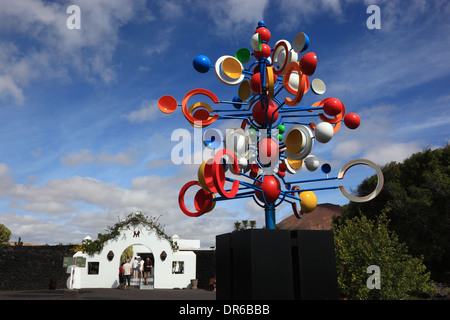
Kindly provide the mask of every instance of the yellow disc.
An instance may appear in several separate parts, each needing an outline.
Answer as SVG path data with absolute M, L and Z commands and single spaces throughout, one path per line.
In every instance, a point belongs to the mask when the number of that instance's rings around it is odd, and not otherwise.
M 273 99 L 274 97 L 274 81 L 273 68 L 269 66 L 266 70 L 267 72 L 267 81 L 268 93 L 268 97 L 269 99 Z
M 250 85 L 250 81 L 246 80 L 245 80 L 241 82 L 241 83 L 238 90 L 238 96 L 240 100 L 245 101 L 249 99 L 251 97 L 252 93 Z
M 298 130 L 290 130 L 287 135 L 285 139 L 286 148 L 288 152 L 294 155 L 299 154 L 304 146 L 305 142 L 303 138 L 303 135 L 301 131 L 297 129 Z
M 204 174 L 204 170 L 206 163 L 206 161 L 200 165 L 200 166 L 198 170 L 198 180 L 202 188 L 206 191 L 210 192 L 210 191 L 206 184 Z
M 228 77 L 232 79 L 238 79 L 242 74 L 242 68 L 240 62 L 236 59 L 232 57 L 228 57 L 223 60 L 222 65 L 222 69 L 224 74 Z
M 301 168 L 303 163 L 303 159 L 298 160 L 294 160 L 289 158 L 287 158 L 287 160 L 290 166 L 295 170 L 297 170 Z
M 202 120 L 208 120 L 212 118 L 210 115 L 213 111 L 209 104 L 202 102 L 196 102 L 189 107 L 188 112 L 190 115 L 197 119 L 200 124 Z M 198 125 L 197 123 L 193 123 L 185 116 L 185 117 L 192 126 L 198 128 L 202 128 L 202 125 Z M 199 120 L 194 114 L 194 113 L 198 111 L 202 113 L 202 114 Z M 208 112 L 207 116 L 205 116 L 207 113 L 205 112 Z
M 213 190 L 208 186 L 208 182 L 205 175 L 205 171 L 206 165 L 211 165 L 213 160 L 214 159 L 210 158 L 202 163 L 199 167 L 197 177 L 198 175 L 198 180 L 201 186 L 204 190 L 208 192 L 213 193 L 217 190 Z M 209 168 L 206 169 L 207 171 Z
M 301 200 L 300 202 L 301 208 L 301 210 L 305 213 L 309 213 L 315 209 L 317 205 L 317 199 L 315 195 L 312 191 L 302 191 L 304 192 L 300 192 L 299 196 Z

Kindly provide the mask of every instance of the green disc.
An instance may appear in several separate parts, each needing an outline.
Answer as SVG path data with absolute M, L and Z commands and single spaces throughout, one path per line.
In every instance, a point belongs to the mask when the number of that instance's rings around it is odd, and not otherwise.
M 240 49 L 236 52 L 235 57 L 237 59 L 243 64 L 247 63 L 250 59 L 251 58 L 251 54 L 250 50 L 246 48 L 241 48 L 243 49 Z

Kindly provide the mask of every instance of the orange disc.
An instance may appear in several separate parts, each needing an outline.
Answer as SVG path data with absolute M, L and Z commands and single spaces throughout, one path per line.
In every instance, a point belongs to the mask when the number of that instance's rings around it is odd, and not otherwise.
M 158 101 L 158 108 L 164 113 L 169 114 L 175 111 L 177 107 L 177 103 L 176 99 L 169 95 L 164 95 L 166 96 L 162 96 Z

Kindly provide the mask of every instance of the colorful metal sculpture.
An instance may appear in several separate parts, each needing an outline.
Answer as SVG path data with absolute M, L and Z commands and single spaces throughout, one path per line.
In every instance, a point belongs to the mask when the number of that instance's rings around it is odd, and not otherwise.
M 219 120 L 238 119 L 242 121 L 241 127 L 227 130 L 225 148 L 221 148 L 223 141 L 219 141 L 221 136 L 216 129 L 207 129 L 203 134 L 203 143 L 207 148 L 214 149 L 216 155 L 201 164 L 198 171 L 198 181 L 191 181 L 184 185 L 179 194 L 179 206 L 187 216 L 198 217 L 212 210 L 217 201 L 252 197 L 258 205 L 265 209 L 266 229 L 275 229 L 275 208 L 285 201 L 291 203 L 295 216 L 299 218 L 315 209 L 318 201 L 313 191 L 339 188 L 342 194 L 351 201 L 362 202 L 371 200 L 380 193 L 384 182 L 383 174 L 377 165 L 369 160 L 361 159 L 352 160 L 343 166 L 337 177 L 327 177 L 332 168 L 326 162 L 321 168 L 327 178 L 307 180 L 286 181 L 286 174 L 296 174 L 304 167 L 311 172 L 319 168 L 319 160 L 311 153 L 315 140 L 320 143 L 327 143 L 339 129 L 342 121 L 350 129 L 357 129 L 361 119 L 354 113 L 346 113 L 346 108 L 340 99 L 331 97 L 320 100 L 309 107 L 297 107 L 309 88 L 315 95 L 323 95 L 327 88 L 321 79 L 309 80 L 317 68 L 317 55 L 312 52 L 306 53 L 298 60 L 300 54 L 308 49 L 309 37 L 301 32 L 296 35 L 292 44 L 285 40 L 277 41 L 272 49 L 268 44 L 272 34 L 261 20 L 249 42 L 254 53 L 246 48 L 239 49 L 234 57 L 226 55 L 219 58 L 213 66 L 209 58 L 203 55 L 196 56 L 192 64 L 199 73 L 206 73 L 213 67 L 218 79 L 226 85 L 239 85 L 238 94 L 230 101 L 220 101 L 214 93 L 205 89 L 193 89 L 184 96 L 181 105 L 183 114 L 190 124 L 197 128 L 204 128 Z M 367 196 L 359 197 L 350 194 L 341 186 L 307 189 L 301 189 L 300 184 L 338 179 L 343 179 L 346 171 L 351 167 L 359 164 L 369 166 L 377 173 L 378 183 L 375 190 Z M 175 98 L 167 95 L 159 98 L 158 107 L 164 113 L 173 113 L 178 106 Z M 233 108 L 219 110 L 204 102 L 196 102 L 188 107 L 189 98 L 197 95 L 207 97 L 215 104 L 231 104 Z M 184 197 L 187 190 L 194 186 L 200 187 L 194 198 L 195 213 L 186 208 Z M 300 119 L 319 117 L 320 123 L 296 121 Z M 282 99 L 277 98 L 284 89 L 289 95 Z M 246 68 L 242 65 L 249 63 L 253 54 L 255 61 Z M 231 182 L 231 187 L 225 187 L 227 182 Z M 299 200 L 301 211 L 296 207 Z

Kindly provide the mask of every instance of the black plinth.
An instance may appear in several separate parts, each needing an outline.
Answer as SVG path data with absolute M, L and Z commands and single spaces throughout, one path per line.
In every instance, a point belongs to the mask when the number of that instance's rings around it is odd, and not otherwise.
M 220 235 L 216 237 L 216 256 L 217 300 L 279 300 L 334 299 L 338 298 L 333 236 L 331 231 L 307 231 L 299 230 L 293 231 L 283 230 L 254 229 Z

